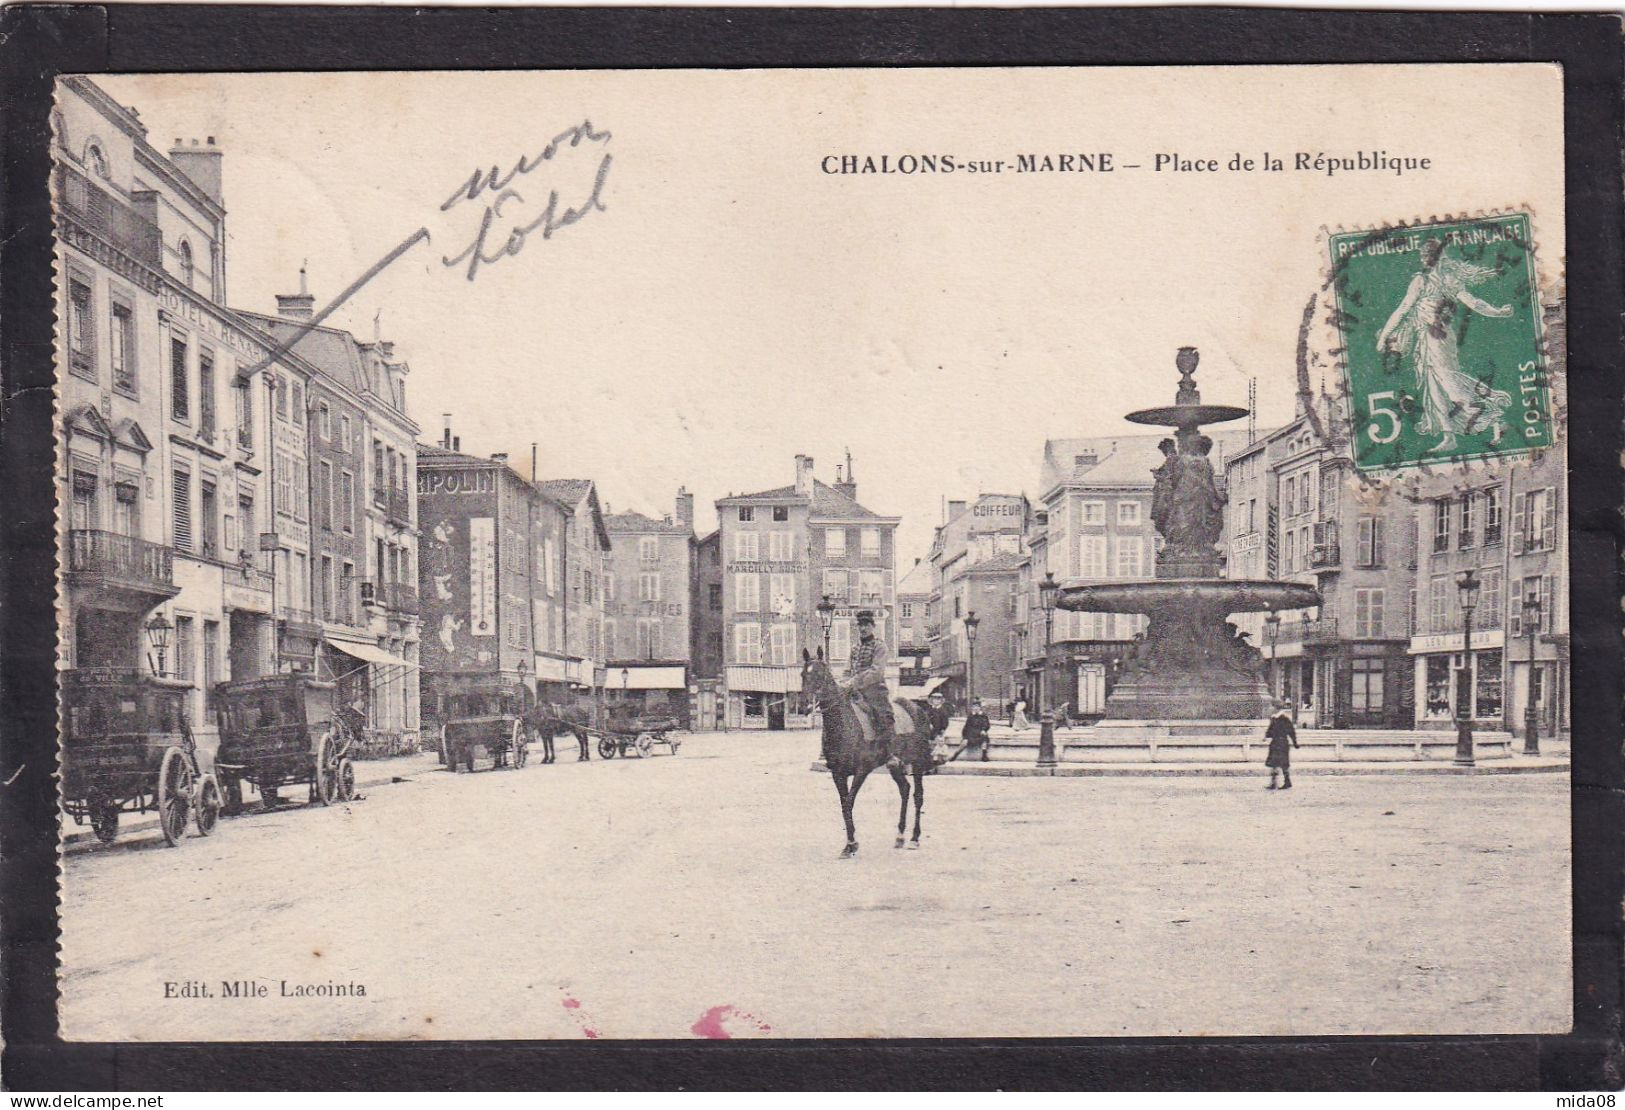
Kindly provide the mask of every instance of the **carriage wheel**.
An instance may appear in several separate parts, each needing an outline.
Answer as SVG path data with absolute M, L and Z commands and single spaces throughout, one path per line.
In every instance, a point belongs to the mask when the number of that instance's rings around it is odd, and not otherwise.
M 330 806 L 335 799 L 337 788 L 337 762 L 333 757 L 333 746 L 331 733 L 323 734 L 319 742 L 312 772 L 312 788 L 316 799 L 324 806 Z
M 243 806 L 241 777 L 233 772 L 226 771 L 219 773 L 219 782 L 222 795 L 223 811 L 224 816 L 237 816 L 242 810 Z
M 161 830 L 166 841 L 172 847 L 184 836 L 195 780 L 184 754 L 177 746 L 166 750 L 162 759 L 158 778 L 156 802 Z
M 647 756 L 651 753 L 654 742 L 654 736 L 647 732 L 641 732 L 636 739 L 636 748 L 640 758 Z
M 343 802 L 351 802 L 355 796 L 355 772 L 353 762 L 347 755 L 341 759 L 337 771 L 336 780 L 337 784 L 336 791 L 338 799 Z
M 613 758 L 617 752 L 618 746 L 617 742 L 613 739 L 609 737 L 599 739 L 598 750 L 600 757 L 607 760 Z
M 206 773 L 200 778 L 197 789 L 196 822 L 200 836 L 209 836 L 215 828 L 223 807 L 223 795 L 215 775 Z
M 91 801 L 88 807 L 93 831 L 99 840 L 105 844 L 111 843 L 116 839 L 120 817 L 120 808 L 118 802 L 105 799 L 97 799 Z

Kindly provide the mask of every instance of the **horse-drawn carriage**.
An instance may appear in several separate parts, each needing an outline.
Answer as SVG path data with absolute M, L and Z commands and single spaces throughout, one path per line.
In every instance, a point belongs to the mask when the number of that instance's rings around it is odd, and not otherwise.
M 680 721 L 669 715 L 647 715 L 631 713 L 611 713 L 606 728 L 599 730 L 589 730 L 598 736 L 598 751 L 601 758 L 609 759 L 618 754 L 624 758 L 634 751 L 641 758 L 650 755 L 655 744 L 664 744 L 673 756 L 678 753 L 682 740 L 673 734 L 681 730 Z
M 184 703 L 190 684 L 129 671 L 93 668 L 70 671 L 63 675 L 64 735 L 61 774 L 64 808 L 78 825 L 88 818 L 97 837 L 106 844 L 116 837 L 121 813 L 156 809 L 163 837 L 172 847 L 182 837 L 189 817 L 194 817 L 200 835 L 212 833 L 222 807 L 221 789 L 214 775 L 202 771 Z
M 473 772 L 477 752 L 492 760 L 492 769 L 507 767 L 518 769 L 527 765 L 530 734 L 528 692 L 521 681 L 488 674 L 470 675 L 425 675 L 426 725 L 439 728 L 441 761 L 453 773 L 461 766 Z
M 307 673 L 291 673 L 220 684 L 216 689 L 219 708 L 220 741 L 215 762 L 228 815 L 242 811 L 244 782 L 255 787 L 266 809 L 277 805 L 279 787 L 299 783 L 307 784 L 309 801 L 327 805 L 355 797 L 355 774 L 350 752 L 360 735 L 362 724 L 360 711 L 339 704 L 336 685 Z

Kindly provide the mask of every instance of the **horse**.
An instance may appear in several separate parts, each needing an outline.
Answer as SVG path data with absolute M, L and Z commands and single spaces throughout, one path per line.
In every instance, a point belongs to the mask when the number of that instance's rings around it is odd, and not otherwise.
M 815 656 L 803 650 L 802 694 L 817 704 L 823 720 L 823 751 L 840 799 L 847 840 L 839 859 L 855 857 L 859 846 L 854 834 L 853 807 L 859 791 L 868 774 L 889 763 L 884 742 L 873 725 L 861 718 L 849 695 L 839 687 L 820 651 Z M 906 762 L 888 768 L 900 792 L 900 809 L 895 848 L 919 849 L 924 796 L 923 777 L 933 769 L 930 748 L 932 732 L 928 714 L 922 707 L 901 699 L 893 699 L 893 709 L 899 711 L 897 725 L 899 749 Z M 911 776 L 916 815 L 911 839 L 905 842 Z

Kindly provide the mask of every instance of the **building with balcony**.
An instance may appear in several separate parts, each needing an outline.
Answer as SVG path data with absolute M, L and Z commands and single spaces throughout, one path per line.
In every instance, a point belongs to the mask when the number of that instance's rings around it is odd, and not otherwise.
M 212 689 L 221 680 L 262 676 L 279 665 L 272 613 L 274 562 L 260 554 L 260 535 L 273 531 L 269 493 L 268 428 L 255 414 L 273 352 L 265 337 L 226 309 L 226 230 L 221 149 L 210 139 L 155 149 L 140 118 L 83 77 L 63 78 L 54 119 L 54 185 L 58 197 L 61 342 L 63 551 L 68 593 L 62 612 L 61 666 L 162 670 L 192 686 L 186 709 L 201 743 L 213 743 Z M 172 648 L 164 660 L 149 659 L 140 629 L 147 620 L 160 615 L 173 625 Z
M 341 697 L 368 705 L 367 752 L 385 754 L 415 749 L 419 743 L 419 615 L 416 595 L 418 542 L 414 500 L 417 426 L 406 412 L 405 382 L 410 368 L 384 339 L 361 340 L 345 329 L 312 325 L 316 302 L 301 271 L 298 293 L 277 296 L 277 314 L 240 311 L 242 317 L 288 348 L 290 358 L 311 369 L 304 380 L 277 374 L 266 399 L 274 445 L 269 464 L 277 468 L 278 557 L 296 561 L 310 586 L 302 599 L 282 598 L 294 613 L 309 613 L 321 631 L 321 645 L 311 650 L 318 672 L 341 683 Z M 284 623 L 284 643 L 297 641 L 304 624 Z M 285 446 L 301 436 L 307 448 L 301 461 Z M 285 487 L 279 475 L 290 470 L 304 491 Z M 283 493 L 295 511 L 284 512 Z
M 901 518 L 877 514 L 857 502 L 850 456 L 833 486 L 814 478 L 812 457 L 797 455 L 792 485 L 717 499 L 723 614 L 724 685 L 728 728 L 778 729 L 808 726 L 812 710 L 800 696 L 802 652 L 820 649 L 825 638 L 816 605 L 827 595 L 835 609 L 829 638 L 831 666 L 838 675 L 846 673 L 856 635 L 855 615 L 863 609 L 873 611 L 895 673 L 896 666 L 895 583 L 895 532 Z
M 1228 495 L 1223 542 L 1226 577 L 1292 580 L 1318 587 L 1324 602 L 1319 608 L 1282 613 L 1279 624 L 1266 623 L 1265 614 L 1238 614 L 1233 620 L 1265 657 L 1275 693 L 1291 703 L 1300 727 L 1410 728 L 1414 693 L 1406 647 L 1410 633 L 1409 601 L 1415 556 L 1410 502 L 1362 481 L 1354 469 L 1344 408 L 1332 398 L 1300 395 L 1294 419 L 1228 456 L 1224 472 Z

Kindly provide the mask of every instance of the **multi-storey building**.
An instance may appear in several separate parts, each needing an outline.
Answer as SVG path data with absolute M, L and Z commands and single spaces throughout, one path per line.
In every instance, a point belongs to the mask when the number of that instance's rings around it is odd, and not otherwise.
M 693 531 L 693 496 L 684 489 L 677 491 L 674 514 L 657 519 L 636 512 L 606 513 L 604 520 L 611 542 L 608 571 L 604 581 L 605 610 L 603 632 L 610 701 L 630 702 L 646 713 L 670 713 L 687 723 L 693 715 L 689 694 L 693 641 L 694 594 L 696 587 L 696 538 Z
M 723 630 L 728 727 L 776 729 L 805 726 L 811 718 L 800 692 L 801 652 L 822 646 L 824 636 L 816 607 L 828 595 L 835 611 L 829 637 L 831 665 L 840 674 L 848 667 L 858 611 L 871 609 L 895 670 L 896 632 L 892 614 L 895 586 L 895 530 L 901 518 L 876 514 L 858 503 L 849 458 L 845 477 L 830 486 L 814 478 L 812 457 L 797 455 L 792 485 L 750 494 L 728 496 L 717 500 L 723 579 Z
M 1235 623 L 1263 653 L 1275 692 L 1292 704 L 1300 726 L 1409 728 L 1411 723 L 1413 692 L 1406 648 L 1409 632 L 1407 607 L 1415 552 L 1410 505 L 1403 498 L 1381 494 L 1357 478 L 1349 447 L 1346 416 L 1332 399 L 1300 396 L 1294 420 L 1230 455 L 1226 463 L 1225 575 L 1232 578 L 1265 578 L 1302 582 L 1319 588 L 1322 606 L 1282 614 L 1274 628 L 1258 613 L 1236 615 Z
M 931 643 L 929 612 L 932 589 L 932 565 L 923 559 L 916 559 L 912 567 L 901 578 L 896 585 L 897 649 L 901 670 L 899 680 L 902 686 L 922 686 L 930 679 Z
M 552 479 L 541 482 L 542 492 L 569 509 L 564 565 L 566 577 L 565 650 L 568 657 L 567 678 L 575 689 L 581 706 L 597 708 L 608 683 L 603 633 L 604 611 L 604 583 L 609 570 L 611 544 L 595 483 L 589 479 Z
M 425 631 L 422 654 L 425 705 L 435 713 L 435 699 L 454 691 L 457 678 L 487 674 L 525 684 L 542 702 L 559 703 L 570 700 L 569 655 L 563 650 L 566 600 L 564 564 L 569 510 L 513 471 L 502 454 L 480 459 L 457 450 L 448 428 L 440 446 L 417 445 L 417 500 L 422 542 L 418 589 Z
M 692 684 L 697 688 L 694 727 L 705 730 L 720 727 L 726 719 L 726 707 L 721 685 L 724 663 L 723 638 L 724 618 L 721 531 L 717 528 L 697 543 L 694 604 Z
M 1025 534 L 1032 507 L 1024 495 L 983 494 L 973 503 L 949 501 L 946 521 L 935 530 L 930 557 L 932 574 L 931 595 L 942 612 L 930 644 L 933 676 L 944 679 L 941 687 L 950 702 L 958 707 L 974 694 L 997 706 L 1009 701 L 1012 690 L 1010 675 L 1020 649 L 1015 634 L 1020 564 L 1028 557 Z M 977 638 L 973 651 L 965 619 L 974 613 L 977 619 Z
M 312 325 L 315 299 L 301 274 L 300 293 L 278 296 L 278 315 L 241 312 L 315 370 L 310 393 L 298 385 L 273 390 L 271 405 L 278 428 L 301 428 L 315 445 L 313 466 L 303 472 L 315 516 L 307 570 L 312 587 L 300 610 L 320 615 L 325 647 L 318 653 L 320 672 L 339 681 L 346 697 L 366 703 L 369 716 L 364 750 L 373 755 L 415 749 L 419 742 L 419 624 L 417 586 L 417 530 L 414 499 L 417 426 L 406 413 L 405 380 L 410 368 L 384 340 L 362 341 L 343 329 Z
M 272 363 L 270 345 L 226 308 L 222 153 L 212 140 L 175 145 L 165 157 L 150 145 L 140 119 L 86 79 L 66 78 L 54 120 L 60 285 L 64 551 L 63 666 L 163 671 L 193 686 L 187 710 L 200 743 L 213 744 L 212 690 L 222 680 L 263 676 L 280 665 L 273 615 L 277 593 L 291 609 L 301 596 L 296 555 L 309 551 L 296 526 L 300 500 L 285 498 L 283 523 L 273 516 L 267 489 L 279 454 L 295 481 L 306 447 L 297 432 L 273 437 L 269 411 L 258 399 L 272 380 L 302 387 L 305 373 L 294 358 Z M 172 624 L 172 647 L 163 660 L 149 659 L 141 628 L 156 617 Z M 272 574 L 279 568 L 285 580 L 274 594 Z
M 1145 434 L 1046 441 L 1039 493 L 1048 519 L 1042 563 L 1035 559 L 1030 571 L 1028 641 L 1041 647 L 1043 639 L 1042 614 L 1036 611 L 1036 583 L 1049 571 L 1060 581 L 1102 581 L 1153 577 L 1159 540 L 1150 517 L 1153 471 L 1163 460 L 1157 445 L 1164 436 Z M 1099 714 L 1146 622 L 1140 614 L 1055 612 L 1051 653 L 1052 706 L 1086 718 Z M 1216 470 L 1222 473 L 1228 456 L 1247 445 L 1247 432 L 1212 428 L 1208 433 L 1213 442 L 1211 457 Z

